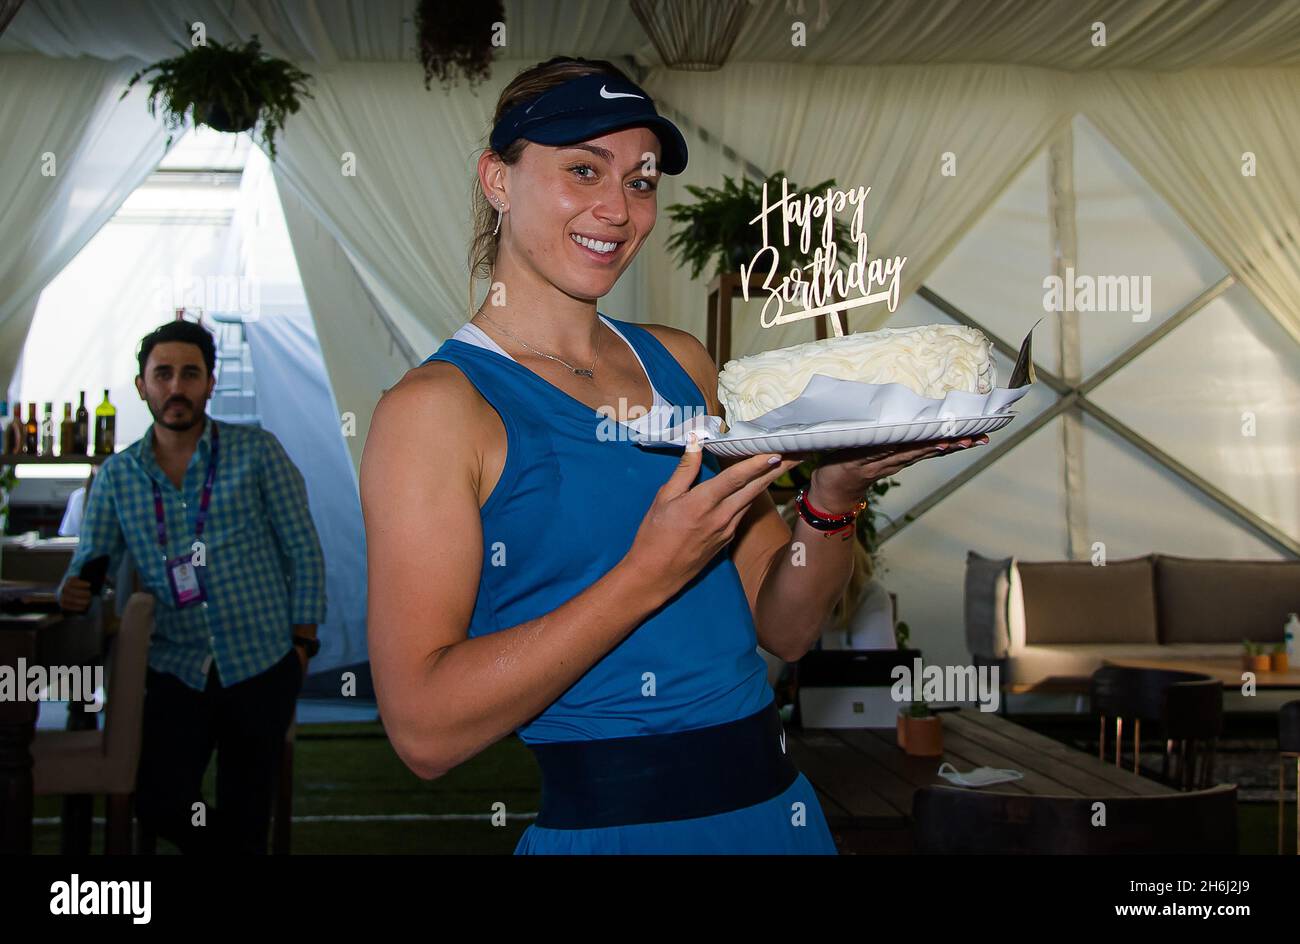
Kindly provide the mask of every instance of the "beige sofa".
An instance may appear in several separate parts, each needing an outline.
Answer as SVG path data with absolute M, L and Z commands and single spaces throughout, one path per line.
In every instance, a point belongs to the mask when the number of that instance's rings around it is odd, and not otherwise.
M 1004 689 L 1015 692 L 1081 689 L 1105 658 L 1149 658 L 1173 660 L 1209 656 L 1234 656 L 1242 652 L 1242 641 L 1281 643 L 1288 614 L 1300 611 L 1300 560 L 1233 560 L 1189 558 L 1158 554 L 1095 565 L 1088 561 L 1026 561 L 987 558 L 972 551 L 966 556 L 965 609 L 967 645 L 977 664 L 1000 664 Z

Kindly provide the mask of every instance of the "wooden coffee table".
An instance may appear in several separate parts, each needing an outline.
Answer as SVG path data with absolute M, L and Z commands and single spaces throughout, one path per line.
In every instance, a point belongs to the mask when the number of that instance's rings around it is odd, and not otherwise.
M 1131 658 L 1104 659 L 1104 664 L 1119 667 L 1147 669 L 1160 669 L 1200 673 L 1217 679 L 1227 687 L 1239 688 L 1243 683 L 1243 665 L 1240 657 L 1206 657 L 1174 660 Z M 1285 672 L 1255 671 L 1255 686 L 1260 689 L 1300 689 L 1300 667 L 1292 666 Z
M 941 757 L 924 758 L 907 755 L 897 745 L 893 729 L 786 729 L 790 756 L 816 790 L 835 840 L 842 852 L 908 853 L 912 846 L 912 797 L 924 785 L 954 786 L 936 773 L 945 760 L 963 772 L 982 766 L 1020 770 L 1024 779 L 978 788 L 987 792 L 1064 796 L 1147 796 L 1177 793 L 1172 788 L 1120 768 L 991 713 L 965 707 L 959 711 L 942 713 L 944 752 Z

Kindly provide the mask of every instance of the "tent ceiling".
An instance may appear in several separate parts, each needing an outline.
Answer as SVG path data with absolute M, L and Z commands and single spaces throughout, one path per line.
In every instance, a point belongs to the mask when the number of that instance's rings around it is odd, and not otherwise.
M 1201 67 L 1290 66 L 1300 64 L 1300 4 L 1270 0 L 747 0 L 748 16 L 732 54 L 732 61 L 788 61 L 844 65 L 997 62 L 1068 70 L 1135 69 L 1159 71 Z M 301 62 L 331 64 L 340 60 L 414 60 L 413 0 L 246 0 L 237 4 L 213 0 L 193 0 L 182 9 L 169 0 L 28 0 L 0 39 L 0 53 L 32 52 L 55 57 L 135 58 L 150 61 L 176 54 L 175 43 L 188 39 L 185 23 L 200 19 L 219 41 L 257 33 L 269 52 Z M 592 57 L 632 56 L 648 66 L 661 64 L 656 51 L 625 0 L 505 0 L 508 45 L 502 54 L 512 59 L 543 58 L 562 53 Z M 797 18 L 807 25 L 807 47 L 792 46 L 790 24 Z M 1106 46 L 1093 45 L 1093 23 L 1106 25 Z

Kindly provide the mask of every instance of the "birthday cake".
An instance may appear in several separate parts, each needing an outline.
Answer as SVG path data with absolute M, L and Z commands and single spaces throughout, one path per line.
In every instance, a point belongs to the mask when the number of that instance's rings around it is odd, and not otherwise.
M 719 399 L 726 410 L 728 423 L 747 422 L 798 398 L 814 375 L 873 384 L 899 383 L 924 398 L 941 399 L 951 390 L 980 394 L 991 392 L 997 380 L 991 342 L 980 330 L 962 325 L 935 325 L 896 327 L 823 339 L 729 360 L 718 375 Z

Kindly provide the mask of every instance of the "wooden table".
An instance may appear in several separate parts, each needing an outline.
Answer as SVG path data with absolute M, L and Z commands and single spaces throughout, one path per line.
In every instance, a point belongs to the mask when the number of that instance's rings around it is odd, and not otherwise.
M 893 729 L 786 729 L 790 756 L 816 790 L 835 840 L 843 852 L 902 853 L 911 852 L 912 800 L 917 789 L 931 785 L 954 786 L 936 773 L 945 760 L 964 772 L 979 766 L 1015 769 L 1025 774 L 1021 780 L 979 788 L 985 791 L 1057 796 L 1132 796 L 1173 794 L 1176 790 L 1117 767 L 989 712 L 966 708 L 941 715 L 944 731 L 944 755 L 928 758 L 908 756 L 897 745 Z
M 32 848 L 33 793 L 31 744 L 34 738 L 39 703 L 25 699 L 0 701 L 0 853 L 30 853 Z M 38 662 L 38 636 L 47 628 L 54 626 L 61 618 L 58 614 L 35 614 L 16 616 L 6 614 L 0 617 L 0 666 L 10 667 L 16 674 L 19 664 L 31 665 Z M 15 685 L 26 686 L 26 678 L 17 675 Z
M 1226 687 L 1239 688 L 1243 683 L 1242 675 L 1245 671 L 1241 657 L 1210 657 L 1169 660 L 1126 658 L 1105 659 L 1103 664 L 1119 667 L 1181 671 L 1198 673 L 1218 679 Z M 1287 672 L 1255 671 L 1255 686 L 1260 689 L 1300 689 L 1300 666 L 1290 666 Z

